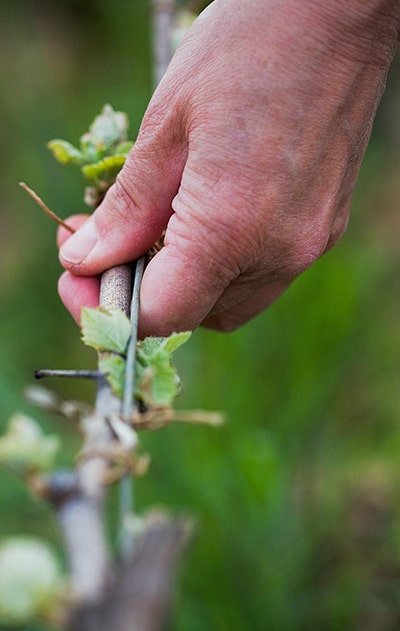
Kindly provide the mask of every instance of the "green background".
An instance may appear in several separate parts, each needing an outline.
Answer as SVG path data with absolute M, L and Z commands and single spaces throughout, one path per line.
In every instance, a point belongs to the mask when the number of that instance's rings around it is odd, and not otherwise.
M 221 429 L 179 426 L 143 436 L 143 449 L 152 456 L 150 473 L 136 484 L 139 510 L 161 503 L 174 512 L 195 516 L 197 531 L 180 573 L 173 627 L 176 631 L 354 630 L 385 631 L 400 628 L 400 407 L 399 390 L 400 352 L 399 149 L 400 144 L 398 66 L 395 62 L 354 197 L 352 220 L 343 242 L 294 283 L 276 305 L 242 329 L 228 336 L 200 329 L 179 353 L 178 361 L 185 391 L 178 404 L 184 408 L 224 409 L 229 419 Z M 60 271 L 54 241 L 55 229 L 17 185 L 26 180 L 62 217 L 83 210 L 81 181 L 74 170 L 57 165 L 44 145 L 55 136 L 76 141 L 106 101 L 129 114 L 134 138 L 151 92 L 150 13 L 146 0 L 3 1 L 0 5 L 0 423 L 3 428 L 14 411 L 23 410 L 39 417 L 46 430 L 61 433 L 66 441 L 59 464 L 69 464 L 80 443 L 76 428 L 32 410 L 23 400 L 22 388 L 31 382 L 35 367 L 93 367 L 95 355 L 80 345 L 78 330 L 56 296 L 56 282 Z M 45 504 L 31 498 L 20 481 L 0 471 L 0 539 L 18 533 L 40 535 L 62 549 L 55 521 Z M 93 400 L 93 388 L 85 383 L 55 382 L 51 385 L 63 396 Z

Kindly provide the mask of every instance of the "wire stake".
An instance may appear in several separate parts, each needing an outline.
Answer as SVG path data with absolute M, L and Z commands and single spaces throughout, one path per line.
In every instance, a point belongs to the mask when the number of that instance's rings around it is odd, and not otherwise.
M 139 313 L 140 303 L 140 289 L 147 257 L 143 256 L 136 261 L 133 283 L 130 313 L 131 329 L 131 335 L 128 343 L 126 361 L 126 366 L 123 397 L 122 408 L 122 416 L 128 422 L 137 406 L 134 395 L 136 386 L 135 381 L 135 372 L 136 352 L 138 336 Z M 120 545 L 122 557 L 126 559 L 131 557 L 133 551 L 133 542 L 132 535 L 127 533 L 125 527 L 126 517 L 133 512 L 134 498 L 134 481 L 132 475 L 126 475 L 120 480 L 119 489 L 119 511 L 120 533 Z

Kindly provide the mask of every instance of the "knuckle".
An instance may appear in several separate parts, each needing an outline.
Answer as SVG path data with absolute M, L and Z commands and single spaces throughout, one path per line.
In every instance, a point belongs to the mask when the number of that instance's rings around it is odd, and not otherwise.
M 306 270 L 321 257 L 325 250 L 327 241 L 327 237 L 321 237 L 318 235 L 309 235 L 299 239 L 289 252 L 288 259 L 288 263 L 291 269 L 292 276 L 297 276 Z
M 284 240 L 272 246 L 268 253 L 269 262 L 266 266 L 270 268 L 270 279 L 277 280 L 280 278 L 294 278 L 298 276 L 306 270 L 321 257 L 325 250 L 329 237 L 329 232 L 324 229 L 314 228 L 308 228 L 303 232 L 299 231 L 295 234 L 287 235 Z M 276 254 L 273 253 L 275 249 Z
M 349 210 L 346 206 L 346 208 L 336 216 L 331 228 L 330 236 L 325 250 L 328 250 L 335 246 L 341 239 L 346 231 L 348 225 L 349 217 Z
M 335 215 L 329 226 L 327 226 L 325 221 L 307 228 L 302 233 L 301 231 L 291 239 L 286 251 L 286 261 L 282 267 L 293 277 L 297 276 L 306 270 L 341 239 L 346 229 L 348 221 L 348 212 L 342 211 Z
M 127 172 L 124 168 L 118 175 L 112 189 L 112 201 L 113 219 L 125 223 L 131 220 L 131 217 L 138 208 L 131 182 L 128 178 Z
M 168 225 L 166 243 L 174 244 L 182 257 L 187 259 L 188 264 L 200 266 L 206 277 L 215 277 L 219 284 L 225 285 L 230 282 L 240 274 L 240 264 L 242 257 L 241 248 L 238 247 L 235 235 L 231 229 L 218 219 L 213 219 L 209 216 L 199 215 L 185 215 L 173 214 Z
M 207 317 L 203 322 L 201 326 L 227 334 L 233 332 L 242 326 L 245 322 L 239 320 L 228 312 L 226 313 L 222 313 Z

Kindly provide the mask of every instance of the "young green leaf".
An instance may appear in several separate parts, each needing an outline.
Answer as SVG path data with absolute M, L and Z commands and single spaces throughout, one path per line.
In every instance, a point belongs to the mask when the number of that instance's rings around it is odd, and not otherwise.
M 107 104 L 103 108 L 102 112 L 94 120 L 89 129 L 89 134 L 91 137 L 94 144 L 104 144 L 107 148 L 119 142 L 126 141 L 129 124 L 127 116 L 124 112 L 115 111 L 111 106 Z
M 188 341 L 192 334 L 192 331 L 185 331 L 187 332 L 173 333 L 169 336 L 164 338 L 161 346 L 167 353 L 171 354 L 177 350 L 181 346 Z
M 167 407 L 171 406 L 179 391 L 180 380 L 175 369 L 172 365 L 168 354 L 160 353 L 156 353 L 146 365 L 137 364 L 137 376 L 138 382 L 136 395 L 148 408 Z
M 81 152 L 77 148 L 67 141 L 58 139 L 53 140 L 48 142 L 47 146 L 52 152 L 54 156 L 60 163 L 65 164 L 71 163 L 74 164 L 82 164 L 83 160 L 83 156 Z
M 123 112 L 116 111 L 109 105 L 105 105 L 100 113 L 91 124 L 89 130 L 80 137 L 79 149 L 67 141 L 58 139 L 50 141 L 47 146 L 50 148 L 57 160 L 64 164 L 73 163 L 80 166 L 84 176 L 90 181 L 90 186 L 85 189 L 84 201 L 90 207 L 97 207 L 104 197 L 105 193 L 115 180 L 118 173 L 122 167 L 133 144 L 127 137 L 127 132 L 129 125 L 128 116 Z
M 129 320 L 122 311 L 118 309 L 90 308 L 83 308 L 81 317 L 82 333 L 82 339 L 84 343 L 98 351 L 107 351 L 124 354 L 131 334 L 131 325 Z
M 168 337 L 148 337 L 138 343 L 137 350 L 135 372 L 137 378 L 135 395 L 149 407 L 164 407 L 171 406 L 174 399 L 179 392 L 180 380 L 171 361 L 171 354 L 191 337 L 191 332 L 175 333 Z M 107 355 L 100 358 L 99 367 L 106 377 L 114 393 L 119 397 L 123 396 L 125 372 L 125 358 L 120 356 L 125 354 L 131 331 L 131 325 L 129 319 L 118 309 L 106 310 L 102 308 L 91 309 L 86 307 L 82 311 L 82 338 L 85 344 L 101 352 L 117 353 L 117 355 Z
M 138 379 L 137 395 L 148 407 L 171 406 L 173 401 L 179 393 L 180 385 L 180 380 L 175 368 L 171 361 L 171 356 L 173 352 L 190 338 L 192 332 L 185 332 L 181 333 L 174 333 L 168 337 L 148 337 L 138 344 L 137 355 L 137 365 L 136 367 Z
M 159 352 L 165 352 L 170 355 L 188 340 L 191 336 L 193 332 L 187 331 L 188 332 L 173 333 L 167 337 L 148 337 L 139 343 L 138 347 L 141 354 L 146 357 L 150 357 Z
M 107 355 L 99 359 L 99 370 L 105 375 L 110 386 L 115 395 L 122 399 L 123 395 L 125 372 L 125 368 L 126 362 L 124 358 L 118 355 Z
M 128 140 L 118 143 L 114 148 L 113 146 L 112 155 L 116 155 L 121 154 L 125 156 L 127 156 L 131 150 L 135 142 Z
M 126 159 L 126 155 L 121 154 L 117 155 L 107 156 L 101 160 L 93 164 L 88 164 L 82 167 L 82 172 L 86 178 L 97 180 L 95 179 L 102 180 L 113 182 L 116 176 L 122 167 Z

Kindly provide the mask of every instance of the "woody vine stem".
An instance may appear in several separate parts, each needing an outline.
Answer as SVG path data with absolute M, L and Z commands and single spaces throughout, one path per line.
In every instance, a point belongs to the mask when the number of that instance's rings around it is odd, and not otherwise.
M 77 518 L 77 505 L 70 511 L 66 505 L 60 514 L 60 519 L 66 538 L 69 542 L 69 550 L 78 593 L 87 594 L 86 601 L 92 597 L 96 598 L 102 593 L 107 574 L 108 558 L 102 525 L 102 516 L 104 497 L 104 480 L 106 476 L 108 465 L 107 461 L 101 457 L 91 459 L 81 465 L 78 474 L 89 502 L 78 501 L 78 506 L 85 515 L 87 543 L 97 541 L 97 551 L 92 561 L 89 577 L 87 558 L 84 569 L 80 567 L 80 552 L 74 541 L 77 524 L 70 524 L 69 513 L 73 513 L 73 517 Z M 113 393 L 109 384 L 103 377 L 98 380 L 95 408 L 95 412 L 105 418 L 121 413 L 126 418 L 130 418 L 134 404 L 133 389 L 133 375 L 136 346 L 139 308 L 139 290 L 145 262 L 143 257 L 136 263 L 135 274 L 135 282 L 132 289 L 132 265 L 119 265 L 104 272 L 101 277 L 99 307 L 121 309 L 125 314 L 130 315 L 133 328 L 128 349 L 127 366 L 123 402 Z M 162 0 L 154 3 L 153 33 L 154 51 L 155 82 L 158 82 L 169 62 L 171 51 L 171 28 L 175 2 Z M 124 516 L 131 510 L 132 476 L 124 476 L 120 484 L 120 527 L 123 527 Z M 90 444 L 91 449 L 107 449 L 113 439 L 112 432 L 109 426 L 105 425 L 102 430 Z M 131 551 L 131 544 L 127 535 L 121 535 L 121 545 L 125 554 Z M 93 529 L 93 521 L 97 522 L 97 528 Z M 98 534 L 92 539 L 96 530 Z M 82 524 L 82 518 L 77 520 Z

